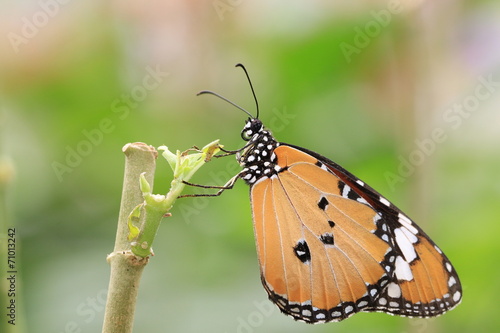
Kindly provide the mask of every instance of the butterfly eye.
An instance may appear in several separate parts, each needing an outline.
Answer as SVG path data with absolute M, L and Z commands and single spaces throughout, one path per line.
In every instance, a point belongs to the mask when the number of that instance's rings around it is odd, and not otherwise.
M 244 128 L 241 133 L 241 136 L 243 140 L 248 141 L 250 140 L 254 133 L 252 130 L 253 129 L 245 128 Z

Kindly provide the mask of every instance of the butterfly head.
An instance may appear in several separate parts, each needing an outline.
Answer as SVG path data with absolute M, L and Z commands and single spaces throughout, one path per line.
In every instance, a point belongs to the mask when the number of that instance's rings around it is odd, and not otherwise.
M 258 134 L 263 131 L 264 128 L 262 123 L 259 119 L 255 118 L 248 118 L 243 129 L 242 128 L 241 135 L 242 139 L 246 141 L 250 141 L 256 134 Z
M 276 155 L 273 150 L 280 144 L 272 136 L 271 132 L 265 129 L 261 120 L 259 120 L 259 105 L 251 82 L 248 73 L 243 65 L 237 63 L 236 67 L 241 67 L 244 71 L 249 82 L 256 106 L 256 116 L 224 97 L 211 91 L 202 91 L 197 94 L 210 94 L 216 96 L 239 109 L 249 116 L 241 132 L 241 138 L 247 142 L 244 147 L 236 151 L 236 158 L 240 165 L 244 168 L 240 174 L 240 178 L 246 181 L 250 186 L 263 177 L 271 177 L 281 169 L 277 166 Z

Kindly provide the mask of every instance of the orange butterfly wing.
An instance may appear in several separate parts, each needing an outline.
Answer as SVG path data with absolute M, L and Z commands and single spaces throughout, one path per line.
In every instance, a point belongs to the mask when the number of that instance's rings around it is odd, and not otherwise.
M 460 283 L 453 268 L 445 256 L 417 226 L 384 198 L 351 174 L 333 162 L 319 155 L 300 148 L 282 144 L 273 150 L 280 170 L 276 175 L 259 179 L 251 188 L 251 196 L 255 235 L 263 285 L 272 301 L 285 313 L 299 320 L 312 323 L 342 320 L 360 311 L 382 311 L 392 314 L 423 317 L 441 314 L 457 305 L 461 297 Z

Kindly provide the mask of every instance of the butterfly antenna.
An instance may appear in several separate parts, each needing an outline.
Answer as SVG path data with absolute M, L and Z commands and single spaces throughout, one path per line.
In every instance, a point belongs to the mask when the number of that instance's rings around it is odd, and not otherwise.
M 249 115 L 249 117 L 253 119 L 254 118 L 248 111 L 243 108 L 239 106 L 233 102 L 222 96 L 214 92 L 210 91 L 199 91 L 201 92 L 197 93 L 197 96 L 204 94 L 208 94 L 213 95 L 223 100 L 244 112 Z
M 251 89 L 256 105 L 257 114 L 256 119 L 260 118 L 259 117 L 259 107 L 255 92 L 248 73 L 246 69 L 243 64 L 239 63 L 234 66 L 236 67 L 241 67 L 244 71 L 245 73 L 251 88 Z

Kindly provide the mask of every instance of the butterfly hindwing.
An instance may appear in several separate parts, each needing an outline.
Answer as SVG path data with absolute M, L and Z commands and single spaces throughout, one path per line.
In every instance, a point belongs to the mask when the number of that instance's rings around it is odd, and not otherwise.
M 312 323 L 342 320 L 359 311 L 381 311 L 393 314 L 424 317 L 437 315 L 457 305 L 461 296 L 458 278 L 447 258 L 415 224 L 384 198 L 353 175 L 333 162 L 319 155 L 301 148 L 280 143 L 274 150 L 279 171 L 270 177 L 261 177 L 251 188 L 251 195 L 255 234 L 263 284 L 271 299 L 282 311 L 296 319 Z

